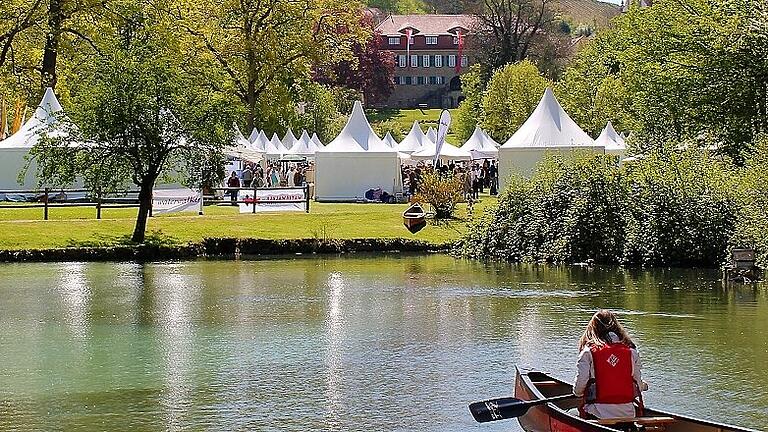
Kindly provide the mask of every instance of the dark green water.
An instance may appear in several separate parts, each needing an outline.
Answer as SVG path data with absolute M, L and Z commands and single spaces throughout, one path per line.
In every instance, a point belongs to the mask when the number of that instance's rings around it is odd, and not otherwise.
M 566 378 L 573 377 L 578 334 L 597 307 L 615 308 L 639 345 L 651 391 L 646 394 L 647 405 L 768 430 L 768 287 L 722 288 L 717 272 L 676 270 L 648 272 L 600 269 L 487 266 L 440 256 L 374 257 L 140 264 L 136 263 L 0 264 L 0 430 L 78 431 L 241 430 L 274 431 L 482 431 L 519 430 L 516 421 L 476 426 L 465 408 L 470 401 L 512 394 L 514 365 L 539 367 Z

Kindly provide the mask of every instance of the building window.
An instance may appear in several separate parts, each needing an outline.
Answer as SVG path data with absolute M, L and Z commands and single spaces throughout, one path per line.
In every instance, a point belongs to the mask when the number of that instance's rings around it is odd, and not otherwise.
M 401 80 L 404 79 L 404 84 L 407 85 L 411 85 L 412 83 L 410 75 L 405 77 L 401 77 Z
M 398 66 L 401 68 L 405 68 L 406 66 L 406 56 L 404 55 L 398 55 Z
M 411 55 L 410 62 L 410 66 L 413 67 L 418 67 L 418 55 Z
M 423 76 L 418 76 L 417 79 L 418 85 L 424 85 L 425 83 L 425 77 Z
M 436 79 L 437 86 L 438 85 L 444 85 L 445 83 L 445 77 L 441 76 L 437 76 Z
M 437 77 L 435 76 L 430 76 L 429 79 L 429 84 L 432 85 L 436 85 L 437 83 Z
M 422 58 L 422 66 L 426 68 L 429 68 L 430 66 L 430 56 L 428 55 L 423 55 Z
M 455 67 L 456 65 L 456 56 L 454 55 L 449 55 L 448 58 L 448 67 Z
M 461 67 L 467 67 L 468 65 L 468 60 L 467 56 L 462 56 L 461 59 Z
M 442 67 L 442 55 L 436 55 L 434 58 L 434 66 L 440 68 L 438 67 Z
M 418 81 L 420 81 L 417 79 L 422 77 L 418 77 L 414 76 L 413 78 L 412 76 L 412 84 L 414 85 L 418 85 Z
M 400 43 L 400 37 L 389 37 L 388 40 L 388 44 L 391 45 L 399 45 Z
M 459 37 L 455 36 L 453 38 L 453 43 L 454 45 L 458 45 L 458 38 Z
M 429 45 L 437 45 L 438 41 L 438 37 L 436 36 L 426 36 L 426 44 Z

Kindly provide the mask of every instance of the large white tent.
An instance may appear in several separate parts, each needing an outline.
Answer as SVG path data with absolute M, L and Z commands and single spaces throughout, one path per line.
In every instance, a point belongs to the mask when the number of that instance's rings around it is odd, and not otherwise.
M 354 104 L 353 110 L 344 128 L 336 138 L 316 153 L 316 169 L 315 192 L 317 201 L 355 201 L 363 198 L 367 190 L 378 187 L 393 194 L 402 192 L 401 172 L 397 151 L 386 144 L 374 133 L 363 111 L 362 105 L 359 101 Z
M 56 135 L 66 133 L 63 129 L 58 126 L 58 117 L 63 110 L 52 89 L 47 88 L 39 105 L 30 119 L 24 123 L 16 133 L 4 140 L 0 141 L 0 189 L 32 189 L 37 187 L 37 181 L 34 164 L 30 165 L 21 185 L 18 181 L 18 174 L 26 162 L 25 158 L 34 145 L 45 135 Z
M 314 156 L 318 149 L 317 145 L 312 140 L 306 130 L 304 130 L 299 138 L 291 149 L 286 153 L 293 155 L 303 156 L 308 157 L 314 157 Z
M 622 157 L 626 154 L 626 145 L 625 140 L 621 135 L 617 133 L 610 120 L 599 136 L 595 141 L 595 145 L 604 146 L 606 154 L 613 154 Z
M 419 125 L 418 121 L 414 121 L 411 129 L 409 132 L 397 146 L 397 150 L 402 153 L 410 154 L 419 150 L 427 143 L 430 141 L 423 132 Z
M 513 173 L 525 175 L 531 175 L 536 165 L 543 157 L 546 152 L 556 152 L 567 155 L 579 151 L 590 151 L 604 153 L 604 148 L 595 144 L 594 140 L 581 129 L 568 115 L 557 101 L 551 89 L 547 88 L 540 102 L 531 115 L 515 134 L 499 149 L 499 178 L 504 186 L 503 182 Z
M 472 159 L 494 159 L 498 157 L 498 150 L 499 144 L 497 143 L 477 125 L 474 132 L 461 148 L 463 150 L 470 152 Z
M 449 143 L 445 142 L 441 148 L 439 158 L 441 161 L 462 160 L 470 160 L 472 156 L 470 152 L 457 147 Z M 436 144 L 430 141 L 418 151 L 411 154 L 411 160 L 434 160 L 436 152 Z
M 397 149 L 398 145 L 397 141 L 393 138 L 390 132 L 387 132 L 387 133 L 383 139 L 383 142 L 393 149 Z

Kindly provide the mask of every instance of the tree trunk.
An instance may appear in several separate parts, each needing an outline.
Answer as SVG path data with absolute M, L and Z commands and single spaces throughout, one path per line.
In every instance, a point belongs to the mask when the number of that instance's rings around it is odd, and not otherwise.
M 62 6 L 63 0 L 51 0 L 48 12 L 48 31 L 46 38 L 42 63 L 42 88 L 50 87 L 54 89 L 57 81 L 56 69 L 57 59 L 57 52 L 59 48 L 59 42 L 63 17 Z
M 145 239 L 145 235 L 148 218 L 152 203 L 152 192 L 154 181 L 144 180 L 140 186 L 139 199 L 139 208 L 135 228 L 131 240 L 135 243 L 143 243 Z

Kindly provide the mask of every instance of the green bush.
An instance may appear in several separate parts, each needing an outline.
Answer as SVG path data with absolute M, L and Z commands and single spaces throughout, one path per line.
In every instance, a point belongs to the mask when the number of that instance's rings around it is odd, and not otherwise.
M 737 199 L 736 177 L 729 161 L 715 159 L 705 152 L 660 150 L 641 160 L 619 166 L 617 158 L 609 155 L 579 154 L 569 158 L 554 154 L 545 157 L 532 178 L 513 177 L 496 205 L 471 226 L 461 245 L 461 252 L 466 256 L 484 260 L 566 262 L 594 261 L 598 263 L 658 266 L 675 265 L 717 266 L 723 262 L 730 240 L 735 233 L 740 206 Z
M 416 201 L 424 202 L 430 204 L 435 212 L 435 219 L 447 219 L 452 217 L 455 211 L 456 205 L 463 200 L 463 179 L 459 176 L 442 176 L 433 171 L 427 173 L 422 176 L 418 187 L 418 191 L 415 197 Z

